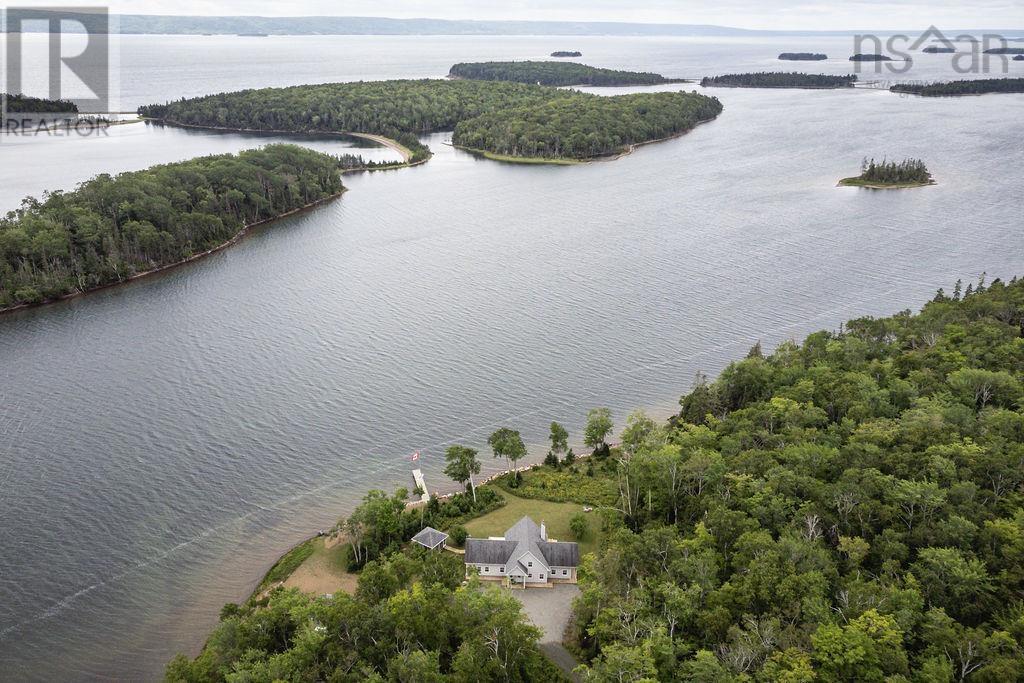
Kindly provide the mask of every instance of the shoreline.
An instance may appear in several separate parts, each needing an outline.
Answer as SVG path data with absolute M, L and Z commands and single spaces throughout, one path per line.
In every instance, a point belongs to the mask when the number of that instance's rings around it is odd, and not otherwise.
M 243 225 L 240 231 L 226 241 L 205 251 L 190 256 L 185 259 L 153 268 L 117 281 L 80 291 L 73 292 L 59 297 L 32 304 L 20 304 L 16 306 L 0 309 L 0 317 L 13 313 L 34 308 L 39 308 L 67 301 L 108 289 L 132 283 L 141 279 L 180 267 L 218 252 L 236 243 L 246 236 L 252 229 L 292 216 L 305 212 L 342 196 L 348 189 L 343 189 L 337 193 L 271 218 L 266 219 Z
M 412 151 L 395 140 L 376 134 L 341 131 L 291 131 L 275 129 L 254 129 L 187 124 L 155 118 L 140 117 L 139 121 L 180 128 L 223 132 L 241 134 L 272 135 L 285 135 L 299 137 L 315 137 L 319 136 L 334 137 L 355 137 L 372 141 L 389 148 L 399 153 L 403 159 L 402 164 L 380 168 L 364 168 L 344 169 L 341 173 L 381 170 L 389 170 L 417 166 L 427 162 L 431 158 L 432 154 L 418 161 L 410 161 L 413 155 Z
M 449 143 L 454 148 L 494 161 L 516 164 L 537 165 L 547 164 L 564 166 L 595 163 L 603 163 L 615 161 L 631 154 L 637 149 L 644 146 L 676 139 L 686 135 L 693 131 L 699 126 L 713 122 L 718 119 L 719 114 L 714 117 L 699 121 L 688 129 L 660 138 L 641 142 L 631 143 L 622 150 L 603 156 L 576 159 L 561 157 L 548 158 L 536 157 L 514 157 Z
M 857 177 L 843 178 L 837 183 L 836 187 L 854 187 L 883 190 L 898 189 L 908 189 L 919 188 L 937 185 L 936 180 L 930 180 L 926 182 L 894 183 L 887 184 L 861 180 Z

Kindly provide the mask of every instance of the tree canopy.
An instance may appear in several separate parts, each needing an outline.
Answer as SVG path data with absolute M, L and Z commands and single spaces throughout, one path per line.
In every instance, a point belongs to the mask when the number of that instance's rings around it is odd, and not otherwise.
M 430 151 L 415 136 L 435 131 L 453 130 L 453 144 L 491 153 L 518 157 L 583 159 L 622 152 L 632 145 L 686 132 L 699 123 L 716 117 L 723 109 L 719 100 L 694 93 L 646 93 L 606 97 L 574 91 L 519 83 L 465 80 L 397 80 L 393 81 L 342 83 L 241 91 L 141 107 L 139 114 L 167 123 L 232 129 L 313 133 L 363 132 L 382 135 L 399 141 L 414 152 L 413 162 L 428 157 Z
M 998 79 L 978 79 L 931 83 L 912 83 L 898 84 L 891 86 L 890 90 L 897 93 L 912 94 L 923 96 L 951 96 L 974 95 L 996 93 L 1024 93 L 1024 78 L 1000 78 Z
M 120 282 L 140 273 L 175 263 L 225 243 L 238 234 L 245 226 L 271 219 L 339 193 L 342 189 L 336 158 L 294 145 L 272 145 L 236 154 L 209 156 L 113 176 L 102 174 L 82 184 L 73 192 L 52 192 L 40 200 L 27 198 L 20 209 L 0 219 L 0 309 L 21 304 L 32 304 Z
M 463 79 L 493 81 L 506 81 L 551 86 L 570 86 L 575 85 L 602 86 L 651 85 L 676 82 L 681 82 L 677 79 L 668 79 L 659 74 L 647 72 L 634 72 L 594 67 L 572 62 L 550 61 L 512 61 L 508 62 L 487 62 L 459 63 L 452 66 L 448 77 Z
M 1024 671 L 1024 442 L 1024 282 L 982 281 L 965 293 L 939 294 L 919 313 L 853 320 L 837 332 L 815 332 L 800 345 L 786 341 L 768 356 L 752 355 L 729 366 L 714 383 L 699 379 L 670 424 L 638 430 L 639 417 L 628 428 L 633 456 L 606 460 L 593 475 L 619 484 L 618 523 L 607 530 L 601 552 L 584 559 L 574 635 L 588 663 L 587 680 L 804 681 L 1017 681 Z
M 700 84 L 704 87 L 782 88 L 837 88 L 852 87 L 859 78 L 855 75 L 840 75 L 808 74 L 793 72 L 758 72 L 756 73 L 730 74 L 703 78 Z

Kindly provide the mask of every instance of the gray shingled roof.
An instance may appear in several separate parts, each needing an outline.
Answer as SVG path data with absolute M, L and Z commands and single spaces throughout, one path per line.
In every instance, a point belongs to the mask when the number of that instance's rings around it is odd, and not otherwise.
M 471 564 L 482 564 L 501 565 L 506 564 L 518 544 L 512 541 L 480 539 L 474 539 L 470 538 L 465 541 L 465 555 L 464 562 Z
M 433 549 L 444 543 L 447 539 L 449 535 L 430 527 L 426 527 L 415 535 L 411 540 L 429 549 Z
M 579 563 L 579 548 L 577 543 L 573 542 L 538 542 L 538 546 L 549 566 L 568 567 L 576 567 Z
M 579 551 L 577 543 L 567 542 L 549 542 L 541 540 L 540 527 L 528 517 L 524 516 L 505 533 L 504 540 L 476 539 L 467 539 L 465 546 L 466 552 L 464 562 L 473 564 L 508 565 L 514 557 L 517 561 L 524 553 L 529 552 L 540 562 L 548 565 L 544 570 L 549 570 L 550 566 L 574 567 L 579 565 Z M 516 568 L 512 567 L 508 573 L 514 573 Z

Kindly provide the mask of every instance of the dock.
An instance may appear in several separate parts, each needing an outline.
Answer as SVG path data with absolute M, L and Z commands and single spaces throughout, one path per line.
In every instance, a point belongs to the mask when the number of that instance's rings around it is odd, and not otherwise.
M 421 498 L 422 502 L 429 502 L 430 496 L 424 477 L 420 469 L 417 468 L 412 470 L 413 479 L 416 486 L 423 491 Z

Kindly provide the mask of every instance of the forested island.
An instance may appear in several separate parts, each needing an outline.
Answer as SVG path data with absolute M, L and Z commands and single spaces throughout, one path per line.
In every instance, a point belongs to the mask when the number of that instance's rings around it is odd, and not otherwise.
M 573 58 L 582 57 L 582 52 L 576 51 L 555 51 L 550 54 L 551 57 L 560 58 Z
M 0 98 L 4 102 L 4 111 L 0 111 L 0 121 L 2 121 L 5 113 L 12 114 L 77 114 L 79 110 L 75 103 L 67 100 L 54 100 L 30 97 L 24 95 L 0 93 Z
M 339 529 L 349 537 L 343 553 L 359 576 L 354 589 L 321 598 L 270 584 L 294 569 L 300 551 L 282 558 L 250 600 L 221 609 L 221 622 L 196 660 L 179 657 L 167 668 L 168 682 L 263 680 L 530 681 L 559 680 L 537 651 L 538 634 L 505 590 L 462 578 L 461 556 L 445 551 L 428 552 L 407 543 L 425 524 L 449 532 L 455 546 L 467 535 L 464 525 L 505 505 L 511 493 L 524 503 L 570 503 L 595 509 L 570 523 L 573 536 L 594 548 L 582 557 L 578 598 L 565 644 L 582 663 L 586 681 L 705 681 L 719 683 L 845 681 L 975 683 L 1018 680 L 1024 665 L 1024 433 L 1022 371 L 1024 282 L 984 281 L 939 292 L 919 313 L 852 320 L 837 331 L 812 333 L 800 344 L 785 341 L 769 356 L 758 343 L 711 382 L 699 374 L 676 416 L 663 425 L 638 412 L 630 416 L 613 447 L 611 411 L 596 408 L 589 413 L 583 439 L 593 454 L 576 459 L 561 425 L 551 424 L 551 449 L 542 466 L 477 487 L 466 472 L 480 471 L 475 448 L 450 446 L 445 471 L 468 490 L 422 508 L 405 507 L 406 492 L 372 491 Z
M 893 58 L 886 55 L 870 53 L 866 54 L 859 53 L 850 57 L 848 61 L 859 62 L 870 62 L 893 61 Z
M 928 46 L 922 50 L 923 53 L 934 54 L 951 54 L 956 53 L 956 49 L 952 47 Z
M 894 85 L 889 89 L 893 92 L 918 95 L 927 97 L 977 95 L 999 93 L 1024 93 L 1024 78 L 1000 78 L 998 79 L 976 79 L 926 84 L 915 84 L 911 83 Z
M 1018 55 L 1013 58 L 1014 61 L 1024 61 L 1024 55 Z
M 840 180 L 839 185 L 844 186 L 856 186 L 877 189 L 894 189 L 918 187 L 935 184 L 931 174 L 922 160 L 918 159 L 909 159 L 897 162 L 885 160 L 879 163 L 873 159 L 863 161 L 860 175 Z
M 985 54 L 1002 55 L 1024 55 L 1024 47 L 999 47 L 997 48 L 989 48 L 984 51 Z
M 0 219 L 0 310 L 44 302 L 122 282 L 148 272 L 188 260 L 230 242 L 249 226 L 273 219 L 339 194 L 343 190 L 336 158 L 294 145 L 272 145 L 231 155 L 208 156 L 114 176 L 104 174 L 81 184 L 75 191 L 50 193 L 41 200 L 25 199 L 22 208 Z
M 452 144 L 506 160 L 582 160 L 629 151 L 630 147 L 683 133 L 700 123 L 714 118 L 723 110 L 719 100 L 694 93 L 646 93 L 606 97 L 549 87 L 505 82 L 465 80 L 398 80 L 298 86 L 241 91 L 142 107 L 140 115 L 171 124 L 229 129 L 302 133 L 369 132 L 397 140 L 414 151 L 417 158 L 429 156 L 429 149 L 417 140 L 415 135 L 453 129 Z
M 659 74 L 644 72 L 636 72 L 599 68 L 571 62 L 537 61 L 515 61 L 511 62 L 492 62 L 460 63 L 452 66 L 449 73 L 450 78 L 492 81 L 503 81 L 551 86 L 615 86 L 648 85 L 683 82 L 678 79 L 669 79 Z
M 828 55 L 820 53 L 795 52 L 789 52 L 785 53 L 781 53 L 778 57 L 779 60 L 788 61 L 823 61 L 828 59 Z
M 828 89 L 853 87 L 857 80 L 857 75 L 836 76 L 832 75 L 779 72 L 760 72 L 756 73 L 732 74 L 703 78 L 700 84 L 704 87 L 776 88 L 795 88 Z

